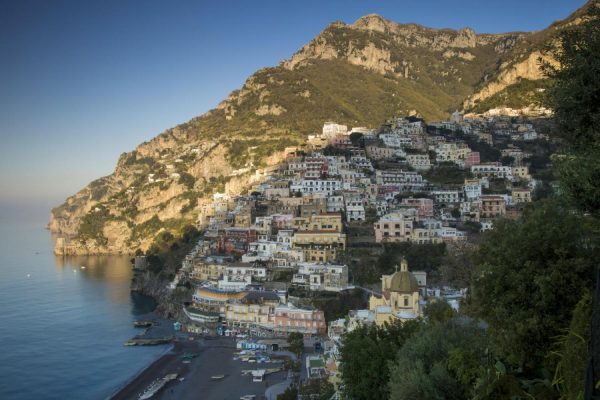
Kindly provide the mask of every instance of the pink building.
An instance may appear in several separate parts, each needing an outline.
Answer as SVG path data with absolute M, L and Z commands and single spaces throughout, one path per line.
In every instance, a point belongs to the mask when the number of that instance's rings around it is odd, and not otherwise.
M 352 143 L 349 138 L 349 136 L 345 135 L 338 134 L 331 139 L 331 144 L 333 147 L 340 148 L 348 148 L 352 147 Z
M 426 198 L 406 198 L 402 200 L 401 204 L 404 205 L 415 208 L 417 209 L 417 213 L 419 217 L 433 217 L 433 200 Z
M 466 168 L 467 167 L 471 167 L 472 165 L 476 165 L 480 164 L 480 153 L 478 152 L 469 152 L 466 157 L 464 163 Z
M 302 309 L 297 308 L 289 304 L 287 305 L 280 304 L 275 309 L 275 321 L 274 331 L 282 333 L 299 332 L 304 334 L 315 335 L 323 335 L 326 333 L 327 327 L 323 311 Z

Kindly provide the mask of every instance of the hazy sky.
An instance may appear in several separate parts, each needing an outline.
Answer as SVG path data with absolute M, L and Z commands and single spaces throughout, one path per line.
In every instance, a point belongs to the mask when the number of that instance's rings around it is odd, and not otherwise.
M 57 204 L 95 178 L 111 173 L 119 155 L 168 128 L 211 109 L 231 91 L 241 86 L 246 78 L 258 68 L 275 65 L 283 58 L 287 58 L 335 19 L 351 23 L 362 15 L 375 12 L 397 22 L 414 22 L 437 28 L 471 27 L 478 32 L 496 32 L 538 30 L 567 15 L 584 4 L 584 0 L 455 1 L 371 0 L 357 1 L 309 0 L 172 1 L 84 0 L 0 0 L 0 203 L 32 203 Z

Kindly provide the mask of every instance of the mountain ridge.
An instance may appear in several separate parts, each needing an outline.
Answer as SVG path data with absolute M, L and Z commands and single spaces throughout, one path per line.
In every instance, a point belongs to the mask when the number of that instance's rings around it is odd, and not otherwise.
M 393 115 L 417 114 L 429 120 L 446 118 L 455 108 L 472 108 L 522 80 L 541 81 L 537 52 L 552 39 L 557 31 L 585 15 L 585 6 L 563 21 L 544 30 L 531 33 L 478 34 L 468 27 L 460 30 L 426 28 L 416 24 L 397 24 L 378 15 L 366 15 L 351 24 L 336 22 L 330 24 L 312 40 L 279 65 L 258 70 L 216 107 L 201 115 L 167 130 L 128 153 L 122 153 L 113 174 L 96 180 L 52 210 L 49 227 L 54 233 L 72 238 L 72 245 L 56 249 L 58 253 L 127 253 L 139 248 L 146 251 L 158 235 L 165 230 L 177 234 L 188 224 L 194 224 L 211 195 L 217 191 L 236 195 L 260 180 L 266 170 L 283 159 L 285 147 L 303 144 L 307 135 L 317 132 L 324 121 L 332 120 L 352 126 L 377 126 Z

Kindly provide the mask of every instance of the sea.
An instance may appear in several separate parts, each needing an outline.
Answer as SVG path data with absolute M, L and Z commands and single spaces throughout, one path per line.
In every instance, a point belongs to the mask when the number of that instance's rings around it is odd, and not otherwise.
M 45 227 L 50 212 L 38 209 L 30 213 L 7 214 L 10 210 L 0 208 L 0 263 L 0 399 L 107 399 L 168 349 L 167 345 L 152 347 L 125 347 L 123 343 L 139 332 L 132 324 L 134 320 L 152 311 L 155 306 L 153 299 L 129 292 L 132 271 L 129 256 L 58 257 L 53 255 L 53 238 Z

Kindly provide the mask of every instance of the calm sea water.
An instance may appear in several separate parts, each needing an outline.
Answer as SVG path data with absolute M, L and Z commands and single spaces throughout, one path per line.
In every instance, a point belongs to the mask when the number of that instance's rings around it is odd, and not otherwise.
M 60 258 L 52 254 L 52 240 L 41 219 L 31 218 L 16 222 L 6 218 L 0 220 L 0 399 L 103 399 L 110 395 L 166 350 L 165 346 L 149 347 L 124 347 L 123 343 L 137 332 L 131 325 L 136 316 L 151 311 L 154 305 L 149 298 L 130 294 L 129 287 L 132 271 L 127 257 L 92 257 Z

